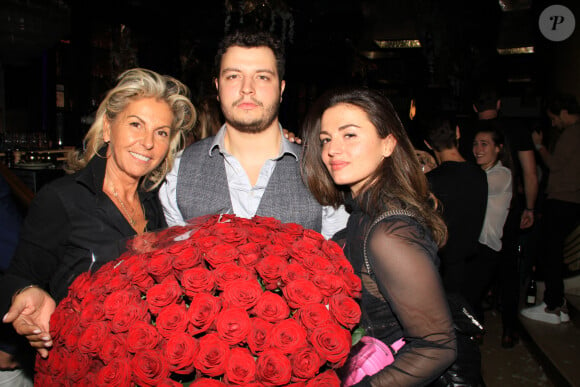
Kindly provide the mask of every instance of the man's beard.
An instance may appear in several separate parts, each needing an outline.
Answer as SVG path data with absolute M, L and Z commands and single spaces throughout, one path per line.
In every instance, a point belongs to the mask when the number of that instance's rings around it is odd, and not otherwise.
M 277 101 L 268 108 L 264 110 L 265 114 L 263 117 L 255 119 L 256 120 L 250 122 L 239 120 L 234 117 L 229 117 L 225 116 L 225 120 L 229 125 L 233 127 L 237 130 L 244 133 L 250 133 L 255 134 L 260 133 L 267 129 L 273 122 L 277 118 L 281 102 Z M 225 109 L 222 109 L 223 112 Z

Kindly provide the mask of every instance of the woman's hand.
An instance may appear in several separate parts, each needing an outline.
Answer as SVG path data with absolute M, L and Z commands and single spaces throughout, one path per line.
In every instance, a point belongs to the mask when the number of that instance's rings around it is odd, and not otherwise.
M 32 347 L 36 349 L 40 355 L 44 358 L 48 357 L 48 349 L 53 346 L 52 339 L 49 332 L 49 324 L 50 318 L 56 307 L 56 303 L 47 292 L 37 287 L 30 287 L 15 296 L 8 312 L 3 319 L 3 323 L 11 323 L 18 334 L 26 337 Z
M 429 153 L 428 152 L 416 149 L 415 152 L 420 163 L 422 167 L 422 172 L 427 173 L 437 167 L 437 164 L 433 156 Z
M 297 137 L 293 132 L 287 131 L 289 130 L 282 128 L 284 137 L 290 141 L 290 142 L 294 142 L 298 144 L 301 144 L 302 142 L 301 138 Z

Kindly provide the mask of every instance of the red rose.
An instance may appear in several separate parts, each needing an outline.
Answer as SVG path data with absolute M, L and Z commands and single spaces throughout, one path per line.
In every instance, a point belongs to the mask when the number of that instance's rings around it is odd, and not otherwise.
M 111 276 L 107 280 L 107 284 L 106 288 L 107 290 L 105 293 L 107 294 L 117 290 L 124 289 L 130 282 L 130 278 L 125 274 L 116 274 Z M 95 286 L 93 283 L 93 288 L 94 290 Z
M 197 369 L 204 374 L 213 377 L 222 375 L 225 371 L 227 364 L 230 350 L 228 345 L 215 334 L 211 333 L 200 338 L 199 343 L 199 350 L 198 354 L 194 360 L 194 364 Z
M 313 303 L 302 306 L 295 315 L 300 323 L 309 331 L 311 331 L 320 326 L 334 322 L 332 321 L 332 316 L 326 306 L 320 303 Z
M 173 277 L 167 277 L 161 284 L 155 285 L 147 291 L 147 302 L 150 312 L 155 315 L 158 314 L 161 309 L 171 304 L 178 302 L 183 293 L 179 284 Z
M 174 256 L 172 263 L 177 278 L 180 278 L 180 275 L 185 271 L 198 265 L 201 261 L 201 253 L 198 248 L 191 243 L 190 240 L 185 240 L 180 242 L 180 250 L 176 251 L 172 248 L 170 253 Z M 169 253 L 169 247 L 168 250 Z
M 128 353 L 125 342 L 125 338 L 115 334 L 108 334 L 103 338 L 101 346 L 98 353 L 99 358 L 106 364 L 110 363 L 114 359 L 122 358 L 127 357 Z
M 187 317 L 190 324 L 188 332 L 193 335 L 206 331 L 213 323 L 221 307 L 221 302 L 219 298 L 205 293 L 200 293 L 193 298 L 190 305 L 187 313 Z
M 238 247 L 239 255 L 238 257 L 240 265 L 253 268 L 256 262 L 262 257 L 260 244 L 252 242 L 241 245 Z
M 71 328 L 67 335 L 64 337 L 63 341 L 65 348 L 72 351 L 77 348 L 77 344 L 79 339 L 83 332 L 83 329 L 79 326 L 81 325 L 77 325 L 72 327 Z
M 257 243 L 262 245 L 268 243 L 271 237 L 271 231 L 268 230 L 261 227 L 252 227 L 249 229 L 248 236 L 248 240 L 251 242 Z
M 280 226 L 280 230 L 279 234 L 288 235 L 292 237 L 295 240 L 301 237 L 303 232 L 303 228 L 301 225 L 294 223 L 285 223 Z
M 336 258 L 335 260 L 331 261 L 335 268 L 335 271 L 340 274 L 345 273 L 349 273 L 354 274 L 354 270 L 350 262 L 346 257 L 341 257 L 343 258 Z
M 296 263 L 291 263 L 286 266 L 286 268 L 282 276 L 282 280 L 285 285 L 292 281 L 299 279 L 309 279 L 310 275 L 308 271 L 300 264 Z
M 194 360 L 197 355 L 199 348 L 198 341 L 194 338 L 184 332 L 178 332 L 171 335 L 167 340 L 164 347 L 163 352 L 168 363 L 169 370 L 178 374 L 190 374 L 194 369 Z
M 340 324 L 349 329 L 352 329 L 358 325 L 361 317 L 361 310 L 359 304 L 353 299 L 345 295 L 335 295 L 330 298 L 329 309 L 331 313 Z
M 306 387 L 341 387 L 341 382 L 338 376 L 334 370 L 328 370 L 318 375 L 316 378 L 310 380 L 306 385 Z
M 261 295 L 253 309 L 253 313 L 258 317 L 270 322 L 276 322 L 288 318 L 290 313 L 290 309 L 284 299 L 277 294 L 267 291 Z
M 228 344 L 233 346 L 245 340 L 250 332 L 251 328 L 250 318 L 246 310 L 242 308 L 232 308 L 230 309 L 222 309 L 216 319 L 216 328 L 219 338 Z
M 117 312 L 119 310 L 123 308 L 132 303 L 140 301 L 140 295 L 139 291 L 133 288 L 128 288 L 126 289 L 118 290 L 108 295 L 103 304 L 104 308 L 105 317 L 110 320 Z
M 126 305 L 126 307 L 121 309 L 116 312 L 111 321 L 111 331 L 114 333 L 127 332 L 130 326 L 135 322 L 144 320 L 148 315 L 147 311 L 147 307 L 143 301 L 138 303 L 133 303 Z
M 322 301 L 323 297 L 319 290 L 311 281 L 303 279 L 298 279 L 287 284 L 287 286 L 283 288 L 283 293 L 290 307 L 294 309 L 297 309 L 304 305 L 311 303 L 319 303 Z
M 78 275 L 69 288 L 69 292 L 70 296 L 79 299 L 83 299 L 88 291 L 90 290 L 93 280 L 93 276 L 91 272 L 87 271 Z
M 159 384 L 159 382 L 167 377 L 169 373 L 168 364 L 162 355 L 157 351 L 151 349 L 147 349 L 138 352 L 131 360 L 130 364 L 133 372 L 134 382 L 141 386 L 155 386 Z
M 286 258 L 280 256 L 270 255 L 265 255 L 263 259 L 259 261 L 255 267 L 261 278 L 263 279 L 266 289 L 272 290 L 278 288 L 281 281 L 281 277 L 284 272 L 286 267 L 288 264 Z
M 289 251 L 287 246 L 283 244 L 277 243 L 276 244 L 272 244 L 265 246 L 263 250 L 263 254 L 264 256 L 271 255 L 278 256 L 287 259 L 289 256 Z
M 306 345 L 306 331 L 296 320 L 292 319 L 284 320 L 274 324 L 270 336 L 270 344 L 271 346 L 279 349 L 282 353 L 287 354 L 295 352 L 298 349 Z
M 202 257 L 203 257 L 205 253 L 221 243 L 221 241 L 218 237 L 209 235 L 208 236 L 196 238 L 193 244 L 195 246 L 202 252 Z
M 305 257 L 316 255 L 321 255 L 322 253 L 313 241 L 307 240 L 299 239 L 291 245 L 289 250 L 290 256 L 298 262 L 302 262 Z
M 311 242 L 319 249 L 326 240 L 321 234 L 313 230 L 309 229 L 304 229 L 303 234 L 303 240 Z
M 185 332 L 188 323 L 187 314 L 187 310 L 184 304 L 172 304 L 162 309 L 159 313 L 156 320 L 156 327 L 160 335 L 166 339 L 175 333 L 181 332 Z
M 181 283 L 184 289 L 185 293 L 188 297 L 192 297 L 198 293 L 208 293 L 212 292 L 215 287 L 215 281 L 213 272 L 205 268 L 200 266 L 186 270 L 183 274 L 181 279 Z
M 97 374 L 95 380 L 95 384 L 100 387 L 129 387 L 132 385 L 131 380 L 132 375 L 130 365 L 130 360 L 126 358 L 121 357 L 110 360 L 112 361 L 100 369 Z
M 341 272 L 340 274 L 342 278 L 348 295 L 354 298 L 360 299 L 361 295 L 362 285 L 361 278 L 357 275 L 353 273 L 349 272 Z
M 96 355 L 99 349 L 102 344 L 102 340 L 109 331 L 109 327 L 107 322 L 101 321 L 103 322 L 95 322 L 91 324 L 84 330 L 77 343 L 79 351 L 84 354 L 91 355 Z
M 76 351 L 71 353 L 67 356 L 66 361 L 65 374 L 67 378 L 74 382 L 80 380 L 89 372 L 91 364 L 90 356 L 80 352 Z
M 260 318 L 251 318 L 251 330 L 247 338 L 247 342 L 251 352 L 255 355 L 265 350 L 269 345 L 269 341 L 270 333 L 274 325 Z
M 261 216 L 263 217 L 256 217 L 252 219 L 254 223 L 261 227 L 267 228 L 273 230 L 279 230 L 282 224 L 279 220 L 273 217 L 265 217 Z
M 343 251 L 342 247 L 332 240 L 324 240 L 321 246 L 321 250 L 328 259 L 334 262 L 335 261 L 345 259 L 344 251 Z
M 151 287 L 155 282 L 146 269 L 146 261 L 135 261 L 128 266 L 127 271 L 127 275 L 130 279 L 131 283 L 137 287 L 141 291 L 145 291 Z
M 176 381 L 172 379 L 168 378 L 167 378 L 163 380 L 159 382 L 159 384 L 155 387 L 183 387 L 183 384 Z
M 212 229 L 212 234 L 219 238 L 223 242 L 231 244 L 238 244 L 245 241 L 247 237 L 247 232 L 244 228 L 238 227 L 235 223 L 231 222 L 222 222 L 220 223 L 216 223 Z
M 215 268 L 222 264 L 235 261 L 238 257 L 239 253 L 236 247 L 232 245 L 228 244 L 222 244 L 215 246 L 211 249 L 206 251 L 205 259 L 211 266 Z
M 147 262 L 147 270 L 155 280 L 158 283 L 162 282 L 166 278 L 173 272 L 173 267 L 172 265 L 173 257 L 167 254 L 162 250 L 151 253 L 153 254 L 151 256 Z
M 256 374 L 256 363 L 252 355 L 247 348 L 237 348 L 231 350 L 225 373 L 225 381 L 232 384 L 243 385 L 247 386 L 247 383 L 254 381 Z
M 331 274 L 335 273 L 335 269 L 333 265 L 329 260 L 322 256 L 316 255 L 310 255 L 303 258 L 302 263 L 309 272 L 314 275 L 321 273 L 326 273 Z
M 189 385 L 192 387 L 224 387 L 227 385 L 218 380 L 206 378 L 199 378 L 194 381 Z
M 225 306 L 232 307 L 240 307 L 247 310 L 253 307 L 263 292 L 259 282 L 255 279 L 249 280 L 238 280 L 229 282 L 221 296 Z
M 292 367 L 293 379 L 294 381 L 311 379 L 315 377 L 323 363 L 319 355 L 314 348 L 310 346 L 306 346 L 292 353 L 290 359 Z
M 344 284 L 341 276 L 333 274 L 323 273 L 325 272 L 319 272 L 312 278 L 312 282 L 318 287 L 324 297 L 330 297 L 344 292 Z
M 256 370 L 258 380 L 267 385 L 271 385 L 278 386 L 287 384 L 291 378 L 291 367 L 290 360 L 282 353 L 276 349 L 268 349 L 260 354 L 257 361 Z
M 87 305 L 82 305 L 78 322 L 80 326 L 84 328 L 88 326 L 94 322 L 100 321 L 104 319 L 105 315 L 103 304 L 99 302 L 94 302 Z
M 334 367 L 341 367 L 347 359 L 352 342 L 350 332 L 336 324 L 326 324 L 315 329 L 310 336 L 310 341 L 319 354 L 330 363 Z
M 129 329 L 126 343 L 128 351 L 132 353 L 137 353 L 146 349 L 153 349 L 159 344 L 159 334 L 156 328 L 148 323 L 142 321 L 134 322 Z
M 225 289 L 226 284 L 232 281 L 239 280 L 246 280 L 251 279 L 256 277 L 251 271 L 244 267 L 238 265 L 234 263 L 226 263 L 216 268 L 213 272 L 218 289 L 221 290 Z

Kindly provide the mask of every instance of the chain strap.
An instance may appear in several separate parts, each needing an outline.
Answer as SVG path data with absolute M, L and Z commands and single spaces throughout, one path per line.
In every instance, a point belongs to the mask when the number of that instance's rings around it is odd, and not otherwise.
M 410 210 L 400 209 L 394 209 L 382 213 L 379 217 L 375 219 L 369 228 L 365 236 L 364 241 L 363 249 L 364 261 L 367 271 L 368 275 L 371 276 L 372 272 L 368 258 L 367 251 L 367 244 L 369 236 L 374 227 L 383 220 L 389 217 L 396 216 L 407 216 L 416 219 L 416 214 Z

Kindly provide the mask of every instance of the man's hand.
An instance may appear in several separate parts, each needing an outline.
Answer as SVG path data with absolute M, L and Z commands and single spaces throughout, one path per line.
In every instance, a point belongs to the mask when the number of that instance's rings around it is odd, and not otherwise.
M 522 213 L 521 217 L 520 226 L 521 229 L 525 229 L 531 227 L 534 223 L 534 214 L 533 210 L 529 210 L 525 209 Z
M 2 351 L 0 351 L 0 371 L 11 370 L 12 370 L 19 367 L 19 363 L 15 360 L 13 355 L 9 353 Z
M 298 144 L 301 144 L 302 142 L 301 138 L 297 137 L 293 132 L 288 131 L 288 130 L 283 128 L 282 130 L 283 130 L 284 137 L 290 141 L 290 142 L 294 142 Z
M 43 290 L 37 287 L 32 287 L 23 291 L 15 296 L 10 309 L 3 319 L 3 323 L 11 323 L 17 333 L 27 338 L 31 346 L 37 350 L 40 355 L 44 358 L 48 357 L 48 350 L 52 345 L 52 339 L 49 332 L 49 324 L 50 318 L 56 307 L 55 302 L 49 294 Z

